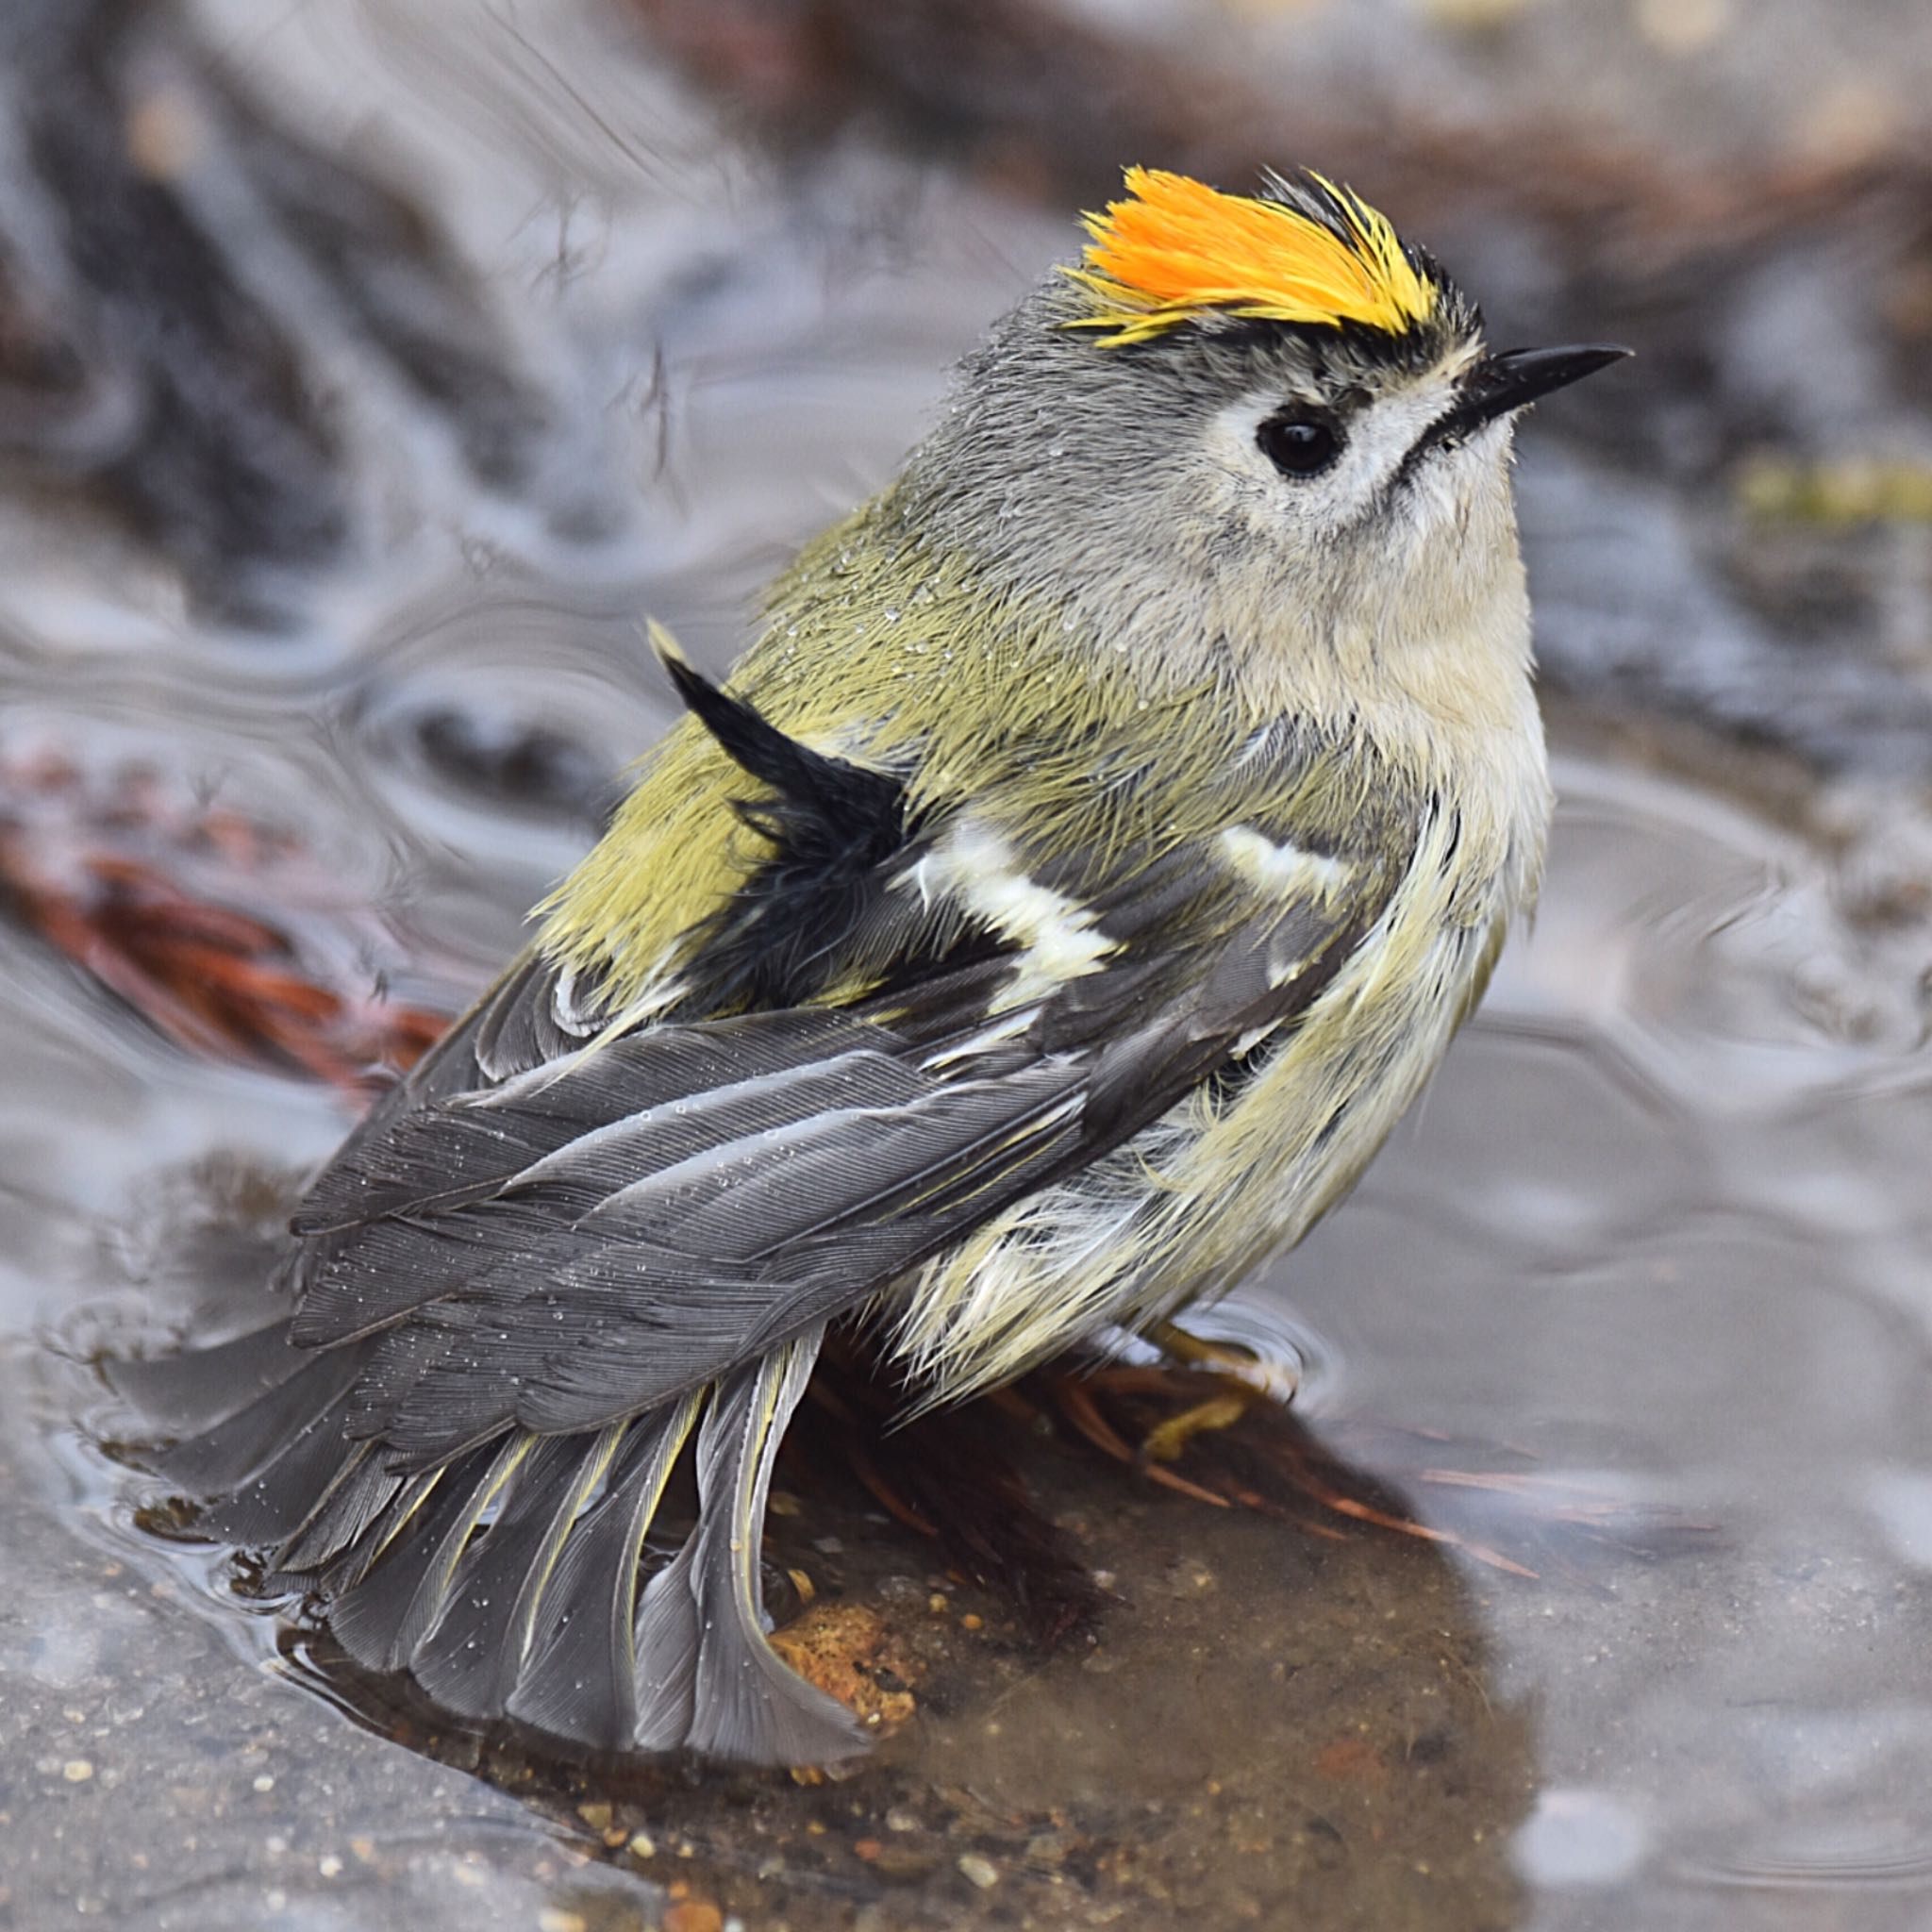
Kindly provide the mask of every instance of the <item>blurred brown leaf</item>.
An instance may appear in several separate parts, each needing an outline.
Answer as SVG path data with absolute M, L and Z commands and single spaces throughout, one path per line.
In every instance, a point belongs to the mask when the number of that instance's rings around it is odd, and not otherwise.
M 157 1029 L 194 1054 L 304 1074 L 352 1091 L 364 1091 L 411 1064 L 447 1025 L 445 1012 L 387 1001 L 373 970 L 355 981 L 351 961 L 391 949 L 379 924 L 365 909 L 346 907 L 295 835 L 195 798 L 141 765 L 124 764 L 92 779 L 57 750 L 0 758 L 0 905 Z M 291 930 L 306 914 L 327 918 L 332 943 L 306 946 Z

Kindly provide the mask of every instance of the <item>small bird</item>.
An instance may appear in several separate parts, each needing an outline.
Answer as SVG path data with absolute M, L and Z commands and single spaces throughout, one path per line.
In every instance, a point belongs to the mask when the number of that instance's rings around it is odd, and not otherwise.
M 1551 806 L 1508 468 L 1517 412 L 1626 353 L 1607 345 L 1491 352 L 1474 304 L 1382 215 L 1320 175 L 1268 175 L 1252 197 L 1135 167 L 1120 199 L 1085 220 L 1085 255 L 1035 288 L 962 365 L 941 419 L 885 491 L 808 546 L 771 591 L 754 641 L 722 689 L 658 641 L 687 713 L 651 753 L 605 837 L 544 905 L 533 945 L 351 1136 L 301 1201 L 275 1319 L 234 1342 L 116 1370 L 119 1386 L 183 1437 L 151 1460 L 215 1537 L 263 1551 L 270 1580 L 308 1593 L 349 1653 L 470 1718 L 509 1718 L 587 1747 L 802 1765 L 853 1755 L 864 1737 L 846 1710 L 785 1667 L 766 1639 L 759 1546 L 774 1457 L 829 1324 L 855 1321 L 915 1407 L 992 1388 L 1108 1324 L 1151 1328 L 1302 1236 L 1355 1182 L 1480 997 L 1511 922 L 1534 898 Z M 668 1537 L 666 1491 L 694 1471 L 695 1521 Z

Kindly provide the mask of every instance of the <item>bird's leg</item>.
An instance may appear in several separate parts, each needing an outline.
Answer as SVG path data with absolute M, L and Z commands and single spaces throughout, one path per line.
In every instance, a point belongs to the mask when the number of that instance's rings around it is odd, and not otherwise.
M 1173 1322 L 1162 1321 L 1143 1331 L 1146 1339 L 1175 1363 L 1208 1374 L 1220 1385 L 1219 1391 L 1161 1423 L 1145 1436 L 1139 1451 L 1143 1460 L 1171 1464 L 1195 1436 L 1232 1425 L 1253 1405 L 1263 1400 L 1285 1407 L 1291 1403 L 1299 1382 L 1298 1371 L 1289 1360 L 1268 1360 L 1246 1348 L 1196 1336 Z

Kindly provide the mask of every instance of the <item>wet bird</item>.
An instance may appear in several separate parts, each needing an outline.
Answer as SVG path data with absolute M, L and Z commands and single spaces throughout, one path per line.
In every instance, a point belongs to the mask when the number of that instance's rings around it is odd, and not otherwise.
M 722 689 L 660 642 L 685 708 L 602 841 L 547 903 L 532 947 L 351 1136 L 301 1202 L 276 1319 L 236 1342 L 117 1371 L 124 1389 L 188 1432 L 153 1463 L 215 1536 L 264 1550 L 271 1579 L 308 1592 L 352 1656 L 475 1718 L 506 1716 L 588 1746 L 793 1763 L 836 1759 L 863 1743 L 847 1712 L 785 1667 L 767 1641 L 758 1552 L 774 1457 L 829 1323 L 855 1321 L 914 1407 L 985 1391 L 1107 1324 L 1157 1325 L 1304 1234 L 1360 1174 L 1481 994 L 1511 921 L 1533 897 L 1551 808 L 1508 470 L 1516 412 L 1624 353 L 1607 346 L 1491 352 L 1476 311 L 1440 266 L 1354 194 L 1316 175 L 1269 176 L 1254 196 L 1135 168 L 1120 199 L 1088 220 L 1085 255 L 1034 290 L 962 366 L 940 421 L 885 491 L 811 544 L 772 591 L 756 640 Z M 680 1468 L 695 1472 L 696 1520 L 667 1540 L 665 1496 Z

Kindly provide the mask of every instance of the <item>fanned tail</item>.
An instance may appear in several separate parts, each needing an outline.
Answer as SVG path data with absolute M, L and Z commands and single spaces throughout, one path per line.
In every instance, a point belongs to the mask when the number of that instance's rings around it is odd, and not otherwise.
M 209 1500 L 198 1522 L 218 1538 L 267 1550 L 271 1582 L 314 1592 L 341 1646 L 365 1668 L 408 1674 L 443 1707 L 478 1721 L 507 1717 L 586 1748 L 618 1751 L 693 1749 L 714 1757 L 777 1766 L 836 1761 L 864 1749 L 864 1734 L 843 1707 L 791 1672 L 767 1641 L 758 1563 L 766 1504 L 777 1447 L 806 1385 L 824 1331 L 814 1327 L 690 1394 L 599 1430 L 543 1436 L 514 1428 L 422 1473 L 396 1470 L 375 1442 L 347 1440 L 343 1422 L 369 1344 L 314 1353 L 291 1345 L 285 1322 L 213 1350 L 109 1368 L 116 1389 L 157 1419 L 178 1425 L 192 1416 L 202 1430 L 149 1457 L 152 1471 L 189 1497 Z M 694 1436 L 699 1517 L 676 1553 L 648 1572 L 645 1546 L 673 1473 Z

